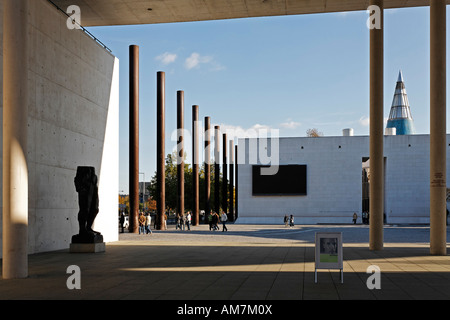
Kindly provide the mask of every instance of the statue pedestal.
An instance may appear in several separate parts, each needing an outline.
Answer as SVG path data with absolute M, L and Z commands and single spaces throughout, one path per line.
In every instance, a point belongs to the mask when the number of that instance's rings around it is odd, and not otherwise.
M 104 242 L 100 243 L 71 243 L 70 246 L 70 252 L 73 253 L 94 253 L 105 252 L 105 247 L 106 247 Z
M 92 253 L 105 252 L 106 247 L 103 241 L 103 236 L 100 234 L 79 234 L 72 236 L 72 242 L 70 245 L 70 253 Z

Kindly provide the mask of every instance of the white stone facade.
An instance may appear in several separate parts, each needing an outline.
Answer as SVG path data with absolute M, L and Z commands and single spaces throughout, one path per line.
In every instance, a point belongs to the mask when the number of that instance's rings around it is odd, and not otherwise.
M 72 235 L 78 234 L 78 196 L 74 184 L 77 166 L 94 166 L 98 177 L 100 207 L 94 228 L 102 233 L 106 242 L 118 240 L 117 224 L 118 156 L 119 102 L 118 59 L 99 45 L 81 30 L 67 28 L 67 17 L 45 0 L 29 0 L 29 70 L 28 74 L 29 82 L 28 151 L 27 155 L 29 195 L 28 200 L 28 253 L 34 253 L 69 248 Z M 2 229 L 0 227 L 0 259 L 2 256 Z M 2 2 L 0 0 L 0 17 L 3 17 Z M 4 107 L 0 98 L 0 110 Z M 0 225 L 2 225 L 2 217 L 0 213 Z
M 294 215 L 296 224 L 339 223 L 352 223 L 352 216 L 355 211 L 358 216 L 358 222 L 361 222 L 362 206 L 362 159 L 369 156 L 369 136 L 340 136 L 336 137 L 302 138 L 279 138 L 279 164 L 307 164 L 307 196 L 252 196 L 252 164 L 260 164 L 258 158 L 257 163 L 250 163 L 249 156 L 249 139 L 239 139 L 238 153 L 241 154 L 238 171 L 238 223 L 282 224 L 284 215 Z M 429 135 L 411 135 L 397 136 L 384 136 L 385 175 L 384 200 L 384 210 L 387 223 L 397 224 L 404 223 L 429 223 Z M 449 162 L 447 158 L 447 181 L 449 181 Z M 270 145 L 266 154 L 270 155 Z

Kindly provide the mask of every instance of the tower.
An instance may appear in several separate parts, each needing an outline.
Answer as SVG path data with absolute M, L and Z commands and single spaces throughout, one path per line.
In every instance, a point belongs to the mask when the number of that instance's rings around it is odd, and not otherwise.
M 387 128 L 396 128 L 396 135 L 405 135 L 414 134 L 415 130 L 408 99 L 405 87 L 401 70 L 400 69 L 399 73 L 391 108 L 389 118 L 387 122 Z

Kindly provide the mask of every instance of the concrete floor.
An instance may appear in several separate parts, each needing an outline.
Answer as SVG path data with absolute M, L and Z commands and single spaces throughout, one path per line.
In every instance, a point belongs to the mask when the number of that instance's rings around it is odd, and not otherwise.
M 106 244 L 106 251 L 102 253 L 71 253 L 67 250 L 29 255 L 29 277 L 25 279 L 9 280 L 0 279 L 0 300 L 30 299 L 59 300 L 65 299 L 110 300 L 122 299 L 169 300 L 189 301 L 196 300 L 218 301 L 223 300 L 364 300 L 395 300 L 450 299 L 450 256 L 433 256 L 429 254 L 429 245 L 426 241 L 428 227 L 387 227 L 385 231 L 385 248 L 381 251 L 369 251 L 367 241 L 368 227 L 363 225 L 333 226 L 296 226 L 290 229 L 280 225 L 237 225 L 229 224 L 229 232 L 211 231 L 204 225 L 193 227 L 191 231 L 176 231 L 172 225 L 167 231 L 153 231 L 152 235 L 120 234 L 120 241 Z M 314 234 L 318 231 L 335 231 L 343 233 L 344 276 L 341 284 L 339 270 L 318 270 L 318 283 L 314 282 Z M 381 289 L 368 289 L 366 282 L 371 274 L 365 272 L 370 265 L 377 265 L 380 269 L 380 279 Z M 68 289 L 67 281 L 71 274 L 66 271 L 71 264 L 80 267 L 81 289 Z

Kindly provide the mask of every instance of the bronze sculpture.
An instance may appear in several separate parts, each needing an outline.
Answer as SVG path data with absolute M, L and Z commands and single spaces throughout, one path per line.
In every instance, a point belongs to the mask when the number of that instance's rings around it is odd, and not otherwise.
M 78 198 L 79 210 L 78 214 L 79 234 L 72 236 L 72 243 L 92 243 L 103 242 L 103 237 L 100 232 L 95 231 L 91 228 L 99 211 L 99 204 L 97 180 L 94 167 L 80 166 L 77 169 L 77 173 L 74 179 L 75 186 L 78 193 Z

